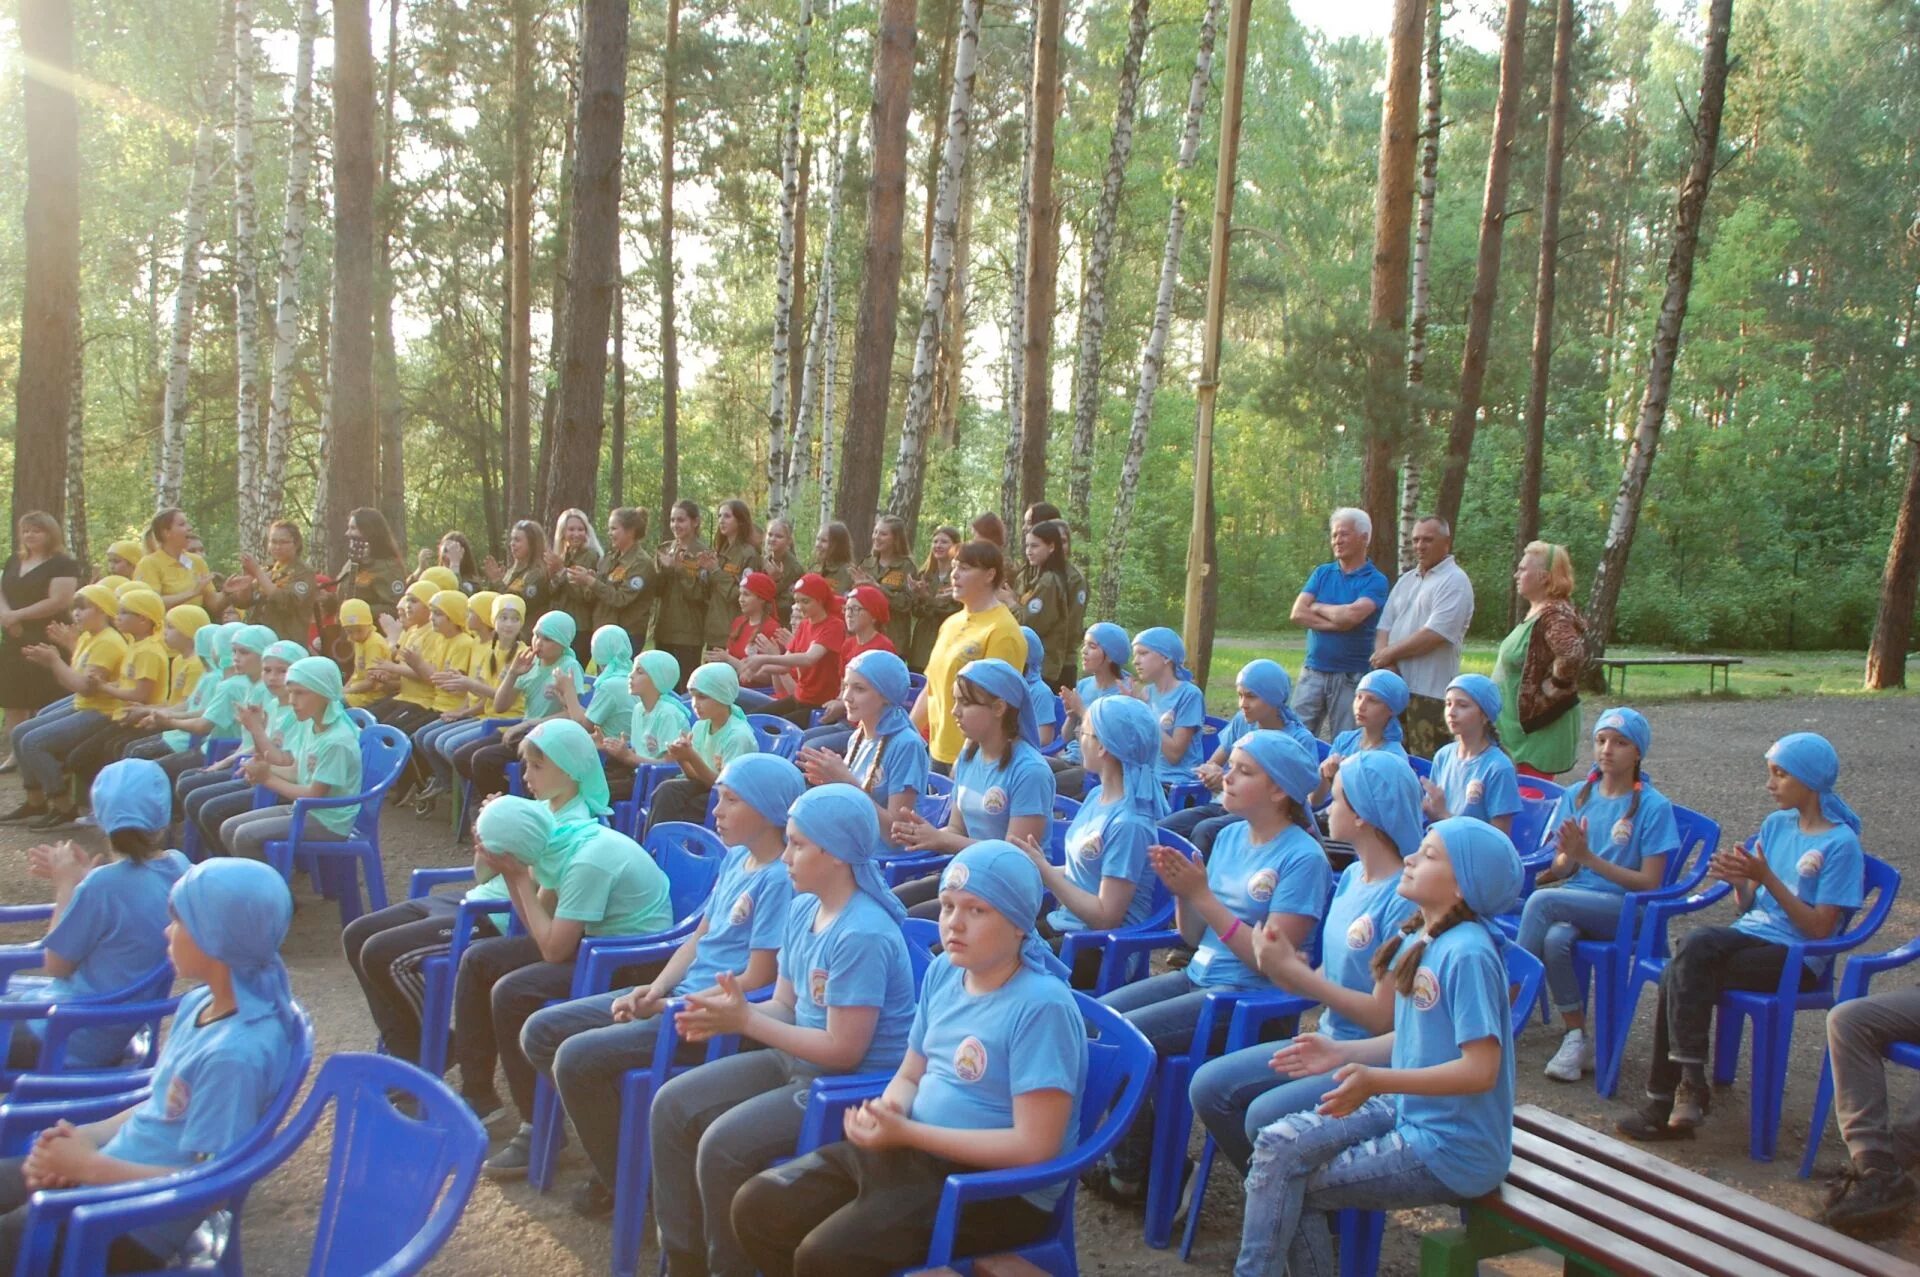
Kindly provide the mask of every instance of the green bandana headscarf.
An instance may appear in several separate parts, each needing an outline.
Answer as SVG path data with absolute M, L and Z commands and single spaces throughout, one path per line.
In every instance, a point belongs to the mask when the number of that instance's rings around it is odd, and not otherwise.
M 536 726 L 527 738 L 578 785 L 580 798 L 595 817 L 611 813 L 609 788 L 597 748 L 585 728 L 570 719 L 551 719 Z

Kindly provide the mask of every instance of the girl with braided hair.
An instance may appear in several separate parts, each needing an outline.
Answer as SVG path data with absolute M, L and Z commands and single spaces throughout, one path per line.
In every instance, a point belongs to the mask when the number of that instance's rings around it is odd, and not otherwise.
M 798 762 L 810 785 L 848 784 L 866 795 L 873 804 L 880 832 L 877 853 L 884 857 L 902 851 L 892 833 L 895 823 L 914 811 L 919 795 L 928 791 L 930 763 L 927 747 L 901 705 L 909 684 L 907 667 L 896 653 L 876 649 L 861 653 L 847 665 L 841 693 L 854 731 L 842 752 L 820 746 L 803 746 Z

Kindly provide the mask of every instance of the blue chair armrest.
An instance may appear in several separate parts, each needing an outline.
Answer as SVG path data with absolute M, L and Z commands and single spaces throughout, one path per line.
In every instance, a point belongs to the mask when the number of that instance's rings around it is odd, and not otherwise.
M 1647 959 L 1664 955 L 1668 952 L 1667 937 L 1668 925 L 1673 917 L 1706 909 L 1732 893 L 1732 887 L 1724 882 L 1717 882 L 1705 891 L 1682 897 L 1669 897 L 1653 900 L 1646 907 L 1644 923 L 1637 941 L 1636 959 Z
M 577 956 L 571 993 L 574 999 L 611 991 L 614 978 L 621 969 L 649 962 L 668 960 L 686 937 L 653 936 L 630 938 L 615 937 L 582 939 Z
M 40 1192 L 31 1197 L 28 1230 L 57 1230 L 64 1222 L 66 1235 L 61 1244 L 60 1275 L 76 1277 L 104 1271 L 103 1262 L 112 1240 L 138 1229 L 185 1219 L 198 1219 L 222 1207 L 243 1200 L 253 1185 L 245 1170 L 258 1161 L 256 1157 L 237 1164 L 217 1158 L 155 1179 L 126 1184 Z M 25 1249 L 36 1240 L 28 1238 L 22 1253 L 39 1253 Z
M 20 923 L 43 922 L 51 920 L 53 905 L 49 903 L 0 906 L 0 923 Z
M 110 1118 L 143 1101 L 149 1092 L 143 1088 L 90 1096 L 12 1102 L 0 1107 L 0 1155 L 19 1156 L 27 1152 L 35 1135 L 64 1119 L 80 1125 Z
M 305 818 L 311 812 L 316 810 L 359 805 L 369 800 L 366 794 L 359 794 L 351 796 L 307 797 L 294 800 L 288 834 L 286 841 L 290 844 L 297 844 L 303 840 Z
M 472 881 L 475 877 L 473 868 L 469 865 L 444 868 L 425 868 L 413 870 L 410 875 L 408 899 L 418 899 L 429 895 L 435 886 Z
M 177 1011 L 179 997 L 169 997 L 140 1001 L 100 1002 L 69 1002 L 55 1005 L 50 1009 L 43 1034 L 39 1060 L 34 1072 L 53 1073 L 64 1070 L 66 1052 L 70 1038 L 82 1028 L 107 1026 L 152 1025 L 157 1036 L 160 1021 Z
M 894 1076 L 890 1072 L 839 1075 L 814 1079 L 809 1094 L 801 1132 L 796 1147 L 797 1154 L 804 1154 L 841 1138 L 841 1129 L 837 1119 L 862 1101 L 880 1096 Z
M 1920 936 L 1895 949 L 1884 953 L 1851 958 L 1846 965 L 1839 986 L 1838 1000 L 1842 1001 L 1865 995 L 1872 978 L 1876 975 L 1900 968 L 1920 959 Z
M 16 1078 L 8 1096 L 8 1104 L 74 1098 L 86 1098 L 134 1092 L 150 1087 L 153 1069 L 137 1069 L 55 1074 L 34 1072 L 23 1074 Z
M 1233 1004 L 1225 1048 L 1226 1053 L 1256 1043 L 1260 1031 L 1273 1021 L 1291 1016 L 1296 1017 L 1318 1005 L 1314 1000 L 1275 989 L 1272 993 L 1262 992 L 1256 996 L 1239 999 Z
M 45 946 L 36 943 L 0 946 L 0 989 L 4 989 L 8 977 L 15 973 L 40 969 L 45 963 Z
M 477 901 L 462 900 L 457 907 L 447 958 L 456 972 L 466 947 L 471 943 L 475 923 L 481 919 L 504 913 L 512 915 L 512 902 L 505 900 Z

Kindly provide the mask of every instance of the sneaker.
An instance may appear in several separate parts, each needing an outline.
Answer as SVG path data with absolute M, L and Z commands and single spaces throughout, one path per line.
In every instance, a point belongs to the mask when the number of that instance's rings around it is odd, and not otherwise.
M 0 823 L 15 823 L 43 816 L 49 810 L 45 804 L 38 804 L 28 801 L 24 801 L 15 808 L 0 816 Z
M 27 828 L 37 831 L 45 831 L 64 828 L 72 824 L 76 818 L 76 812 L 48 808 L 27 823 Z
M 1570 1029 L 1565 1033 L 1560 1047 L 1542 1070 L 1548 1079 L 1565 1082 L 1578 1082 L 1583 1075 L 1592 1071 L 1595 1063 L 1595 1051 L 1591 1040 L 1582 1029 Z
M 616 1207 L 613 1193 L 597 1175 L 593 1175 L 575 1188 L 570 1200 L 571 1207 L 576 1214 L 589 1219 L 601 1219 L 611 1215 Z
M 1703 1122 L 1710 1108 L 1710 1092 L 1707 1088 L 1690 1085 L 1684 1082 L 1678 1087 L 1668 1122 L 1669 1126 L 1677 1129 L 1690 1130 Z
M 485 1128 L 496 1127 L 509 1113 L 498 1096 L 490 1091 L 483 1095 L 463 1095 L 463 1099 Z
M 1857 1235 L 1873 1232 L 1911 1209 L 1920 1199 L 1920 1186 L 1905 1171 L 1876 1167 L 1863 1171 L 1854 1171 L 1842 1183 L 1820 1218 L 1821 1222 L 1840 1231 Z
M 422 791 L 413 798 L 411 804 L 412 810 L 416 817 L 429 817 L 433 814 L 436 804 L 436 796 L 429 792 Z
M 526 1177 L 530 1164 L 531 1124 L 522 1123 L 512 1138 L 499 1150 L 484 1161 L 482 1168 L 483 1173 L 492 1179 L 521 1179 Z
M 1669 1120 L 1676 1105 L 1671 1100 L 1655 1099 L 1648 1102 L 1643 1108 L 1617 1120 L 1616 1129 L 1618 1133 L 1640 1142 L 1659 1142 L 1692 1139 L 1694 1135 L 1694 1126 L 1678 1127 L 1671 1125 Z

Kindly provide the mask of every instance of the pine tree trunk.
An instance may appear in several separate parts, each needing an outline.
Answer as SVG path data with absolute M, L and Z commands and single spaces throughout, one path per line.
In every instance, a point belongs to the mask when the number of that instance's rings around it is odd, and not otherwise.
M 844 175 L 858 144 L 858 130 L 843 147 L 836 140 L 831 169 L 828 225 L 821 251 L 820 275 L 815 290 L 815 309 L 806 348 L 807 352 L 798 399 L 792 447 L 789 451 L 786 484 L 790 507 L 799 494 L 809 473 L 813 473 L 811 432 L 816 412 L 815 405 L 823 390 L 823 370 L 830 351 L 835 272 L 834 262 L 843 218 L 845 188 Z
M 276 292 L 275 321 L 261 514 L 265 523 L 280 518 L 291 421 L 294 364 L 299 350 L 300 328 L 299 281 L 309 217 L 309 179 L 313 150 L 312 93 L 314 45 L 318 25 L 317 0 L 302 0 L 298 14 L 296 68 L 290 112 L 285 203 Z
M 625 0 L 584 0 L 571 240 L 568 339 L 560 377 L 558 417 L 545 505 L 548 512 L 569 508 L 594 509 L 601 447 L 609 316 L 619 274 L 618 251 L 620 175 L 624 120 L 629 11 Z
M 772 517 L 785 517 L 789 503 L 786 489 L 791 328 L 796 260 L 796 213 L 799 194 L 799 119 L 807 81 L 807 66 L 813 16 L 813 0 L 802 0 L 794 54 L 794 69 L 783 114 L 783 129 L 780 149 L 781 187 L 770 387 L 767 412 L 768 450 L 767 457 L 768 509 Z
M 1908 472 L 1884 568 L 1882 591 L 1866 665 L 1864 685 L 1869 691 L 1905 687 L 1907 654 L 1920 579 L 1920 432 L 1908 433 Z
M 532 266 L 531 218 L 534 199 L 533 174 L 534 0 L 513 0 L 513 32 L 511 172 L 509 199 L 508 257 L 510 262 L 508 378 L 505 397 L 507 430 L 503 505 L 508 522 L 532 515 L 534 505 L 531 480 Z
M 254 164 L 255 74 L 257 63 L 252 0 L 233 0 L 233 63 L 232 86 L 234 190 L 233 205 L 234 226 L 230 256 L 235 295 L 235 335 L 238 537 L 241 548 L 256 553 L 264 547 L 263 436 L 259 397 L 259 351 L 260 335 L 257 203 Z
M 675 308 L 677 280 L 674 258 L 674 210 L 678 64 L 677 53 L 681 0 L 667 0 L 666 42 L 662 60 L 660 239 L 659 250 L 659 323 L 662 363 L 662 406 L 661 509 L 668 509 L 677 498 L 679 365 Z
M 1523 422 L 1524 450 L 1514 553 L 1515 562 L 1539 533 L 1546 405 L 1552 359 L 1558 245 L 1571 50 L 1575 36 L 1573 0 L 1556 0 L 1556 23 L 1541 212 L 1541 230 L 1530 363 L 1530 381 Z M 1516 592 L 1510 596 L 1510 622 L 1518 624 L 1524 605 Z
M 1437 505 L 1437 513 L 1450 527 L 1457 524 L 1480 409 L 1498 287 L 1513 142 L 1521 107 L 1528 0 L 1507 0 L 1500 70 L 1477 251 L 1474 288 L 1470 302 L 1461 367 Z
M 394 180 L 395 157 L 398 127 L 395 113 L 399 56 L 399 13 L 404 0 L 386 0 L 389 14 L 382 123 L 383 154 L 377 203 L 378 237 L 375 310 L 376 394 L 380 442 L 380 507 L 399 546 L 407 546 L 403 418 L 393 320 L 395 290 L 392 267 L 393 225 L 399 217 Z
M 210 123 L 202 123 L 196 132 L 192 168 L 183 216 L 180 267 L 175 292 L 163 408 L 159 463 L 155 484 L 157 509 L 180 505 L 183 485 L 186 414 L 195 310 L 202 276 L 201 255 L 205 240 L 205 223 L 215 166 L 216 133 Z
M 910 114 L 917 0 L 882 0 L 878 16 L 870 145 L 871 161 L 865 261 L 851 384 L 834 513 L 853 533 L 856 557 L 866 554 L 877 503 L 895 346 L 901 272 L 908 122 Z
M 1410 225 L 1413 214 L 1423 31 L 1427 0 L 1395 0 L 1388 42 L 1389 61 L 1381 120 L 1374 217 L 1374 240 L 1369 303 L 1370 338 L 1366 387 L 1368 431 L 1363 464 L 1363 503 L 1376 529 L 1383 529 L 1397 522 L 1393 465 L 1404 409 L 1396 391 L 1407 368 L 1403 341 L 1407 323 Z M 1369 555 L 1384 572 L 1397 567 L 1397 554 L 1384 535 L 1374 535 Z
M 1163 368 L 1187 215 L 1185 178 L 1194 166 L 1209 88 L 1220 0 L 1209 0 L 1201 22 L 1178 159 L 1168 184 L 1173 193 L 1151 327 L 1141 355 L 1127 450 L 1123 463 L 1099 581 L 1097 615 L 1112 616 L 1117 611 L 1122 569 L 1155 397 Z
M 532 496 L 534 520 L 550 528 L 557 513 L 544 507 L 552 468 L 559 396 L 557 384 L 567 345 L 567 326 L 570 321 L 570 245 L 580 60 L 580 48 L 576 33 L 574 56 L 569 69 L 551 289 L 553 318 L 548 375 L 543 388 L 537 467 Z
M 1055 127 L 1059 113 L 1062 0 L 1036 0 L 1036 29 L 1032 86 L 1033 115 L 1031 161 L 1028 167 L 1029 210 L 1022 375 L 1020 504 L 1024 506 L 1046 499 L 1047 445 L 1051 421 L 1051 364 L 1053 317 L 1057 290 L 1059 213 L 1054 179 Z
M 624 330 L 624 286 L 616 283 L 613 305 L 613 376 L 614 398 L 609 454 L 609 508 L 618 508 L 625 505 L 625 469 L 627 442 L 626 368 Z
M 332 522 L 331 501 L 329 493 L 332 449 L 332 337 L 331 310 L 334 292 L 331 265 L 326 285 L 315 306 L 316 324 L 315 342 L 318 355 L 318 406 L 314 500 L 305 545 L 308 564 L 317 572 L 327 573 L 336 565 L 330 561 L 329 529 Z M 323 196 L 316 191 L 314 214 L 322 223 L 329 216 Z
M 917 524 L 924 487 L 928 428 L 932 417 L 935 370 L 953 274 L 964 171 L 969 158 L 982 0 L 961 0 L 960 26 L 953 64 L 953 80 L 933 211 L 934 229 L 927 267 L 922 310 L 889 500 L 889 510 L 906 521 L 910 534 Z
M 1115 116 L 1101 198 L 1097 207 L 1086 271 L 1086 284 L 1079 320 L 1078 353 L 1073 380 L 1074 425 L 1072 438 L 1067 511 L 1073 523 L 1074 536 L 1084 542 L 1091 534 L 1090 508 L 1094 439 L 1103 390 L 1101 379 L 1102 345 L 1107 318 L 1106 292 L 1121 193 L 1133 142 L 1134 120 L 1151 0 L 1130 0 L 1128 39 L 1120 69 Z
M 85 415 L 84 334 L 77 296 L 73 320 L 76 337 L 75 354 L 71 362 L 67 427 L 67 463 L 65 485 L 68 554 L 84 565 L 90 562 L 85 493 Z
M 1708 17 L 1699 100 L 1693 116 L 1694 152 L 1674 213 L 1674 242 L 1668 264 L 1666 289 L 1649 357 L 1647 382 L 1631 447 L 1616 497 L 1602 559 L 1593 577 L 1587 611 L 1589 646 L 1597 658 L 1610 638 L 1628 559 L 1669 398 L 1689 296 L 1704 207 L 1715 170 L 1727 79 L 1727 52 L 1733 0 L 1712 0 Z
M 1402 575 L 1417 566 L 1411 538 L 1421 501 L 1423 453 L 1429 415 L 1423 399 L 1425 357 L 1431 286 L 1431 253 L 1443 95 L 1442 30 L 1442 0 L 1430 0 L 1426 16 L 1425 75 L 1425 113 L 1421 137 L 1419 190 L 1412 267 L 1412 302 L 1408 325 L 1409 341 L 1406 376 L 1408 392 L 1406 430 L 1401 463 L 1400 510 L 1398 524 L 1398 566 Z
M 330 521 L 323 530 L 332 549 L 328 564 L 335 567 L 346 558 L 345 511 L 375 503 L 378 485 L 378 438 L 375 419 L 372 325 L 375 245 L 373 204 L 376 180 L 375 131 L 369 0 L 334 0 L 335 61 L 333 79 L 334 115 L 335 267 L 332 330 L 331 388 L 327 492 Z

